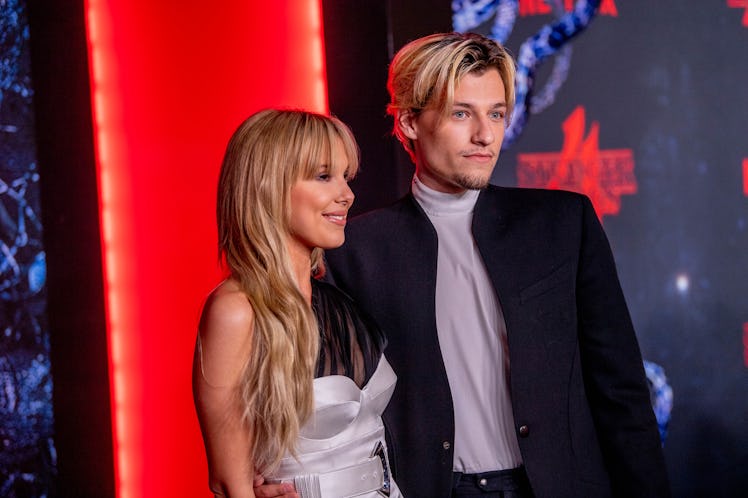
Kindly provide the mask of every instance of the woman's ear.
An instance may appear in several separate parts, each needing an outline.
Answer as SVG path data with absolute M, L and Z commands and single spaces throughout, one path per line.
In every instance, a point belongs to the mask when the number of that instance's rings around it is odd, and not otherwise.
M 404 136 L 411 140 L 415 140 L 418 138 L 416 121 L 417 115 L 410 110 L 399 110 L 397 116 L 397 120 L 398 126 Z

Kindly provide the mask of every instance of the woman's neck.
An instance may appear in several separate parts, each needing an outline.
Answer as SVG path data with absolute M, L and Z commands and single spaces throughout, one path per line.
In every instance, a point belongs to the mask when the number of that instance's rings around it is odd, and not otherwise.
M 290 256 L 293 274 L 298 287 L 305 299 L 305 301 L 311 305 L 312 294 L 311 281 L 311 250 L 307 248 L 296 247 L 290 246 L 288 250 Z

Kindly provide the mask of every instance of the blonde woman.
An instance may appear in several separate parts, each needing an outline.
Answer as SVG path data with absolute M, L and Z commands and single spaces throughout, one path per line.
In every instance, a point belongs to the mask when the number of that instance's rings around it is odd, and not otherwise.
M 272 493 L 304 497 L 401 496 L 390 476 L 381 415 L 393 391 L 396 377 L 382 355 L 385 339 L 377 326 L 337 289 L 314 278 L 323 275 L 322 250 L 342 245 L 347 214 L 355 197 L 347 184 L 358 168 L 358 147 L 349 129 L 336 118 L 299 110 L 264 110 L 252 116 L 241 125 L 230 139 L 220 173 L 217 209 L 219 249 L 230 275 L 208 295 L 201 317 L 193 371 L 193 392 L 208 459 L 210 488 L 216 496 L 253 497 L 253 477 L 257 474 L 273 484 Z

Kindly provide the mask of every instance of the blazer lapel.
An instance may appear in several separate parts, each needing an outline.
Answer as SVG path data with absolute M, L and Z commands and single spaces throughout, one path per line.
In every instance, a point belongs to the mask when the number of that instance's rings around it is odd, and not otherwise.
M 394 243 L 404 245 L 401 249 L 405 257 L 406 265 L 401 270 L 397 281 L 409 288 L 405 304 L 413 314 L 428 322 L 435 327 L 435 297 L 437 266 L 438 242 L 436 231 L 425 213 L 410 193 L 403 201 L 398 226 L 407 236 L 395 236 Z M 417 327 L 421 330 L 430 330 L 425 327 Z

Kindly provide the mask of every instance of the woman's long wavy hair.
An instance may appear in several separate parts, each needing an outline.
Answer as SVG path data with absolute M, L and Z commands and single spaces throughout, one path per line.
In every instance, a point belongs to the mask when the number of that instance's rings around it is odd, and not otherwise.
M 314 178 L 322 164 L 332 167 L 332 153 L 339 140 L 343 144 L 348 160 L 348 173 L 351 178 L 358 168 L 359 151 L 351 131 L 337 118 L 300 110 L 266 110 L 254 114 L 239 127 L 229 141 L 220 173 L 217 204 L 219 251 L 226 265 L 245 293 L 254 311 L 254 324 L 250 357 L 246 361 L 237 395 L 243 406 L 243 417 L 248 429 L 255 468 L 265 472 L 272 472 L 286 452 L 295 453 L 295 443 L 301 426 L 313 410 L 313 381 L 319 346 L 319 332 L 310 304 L 302 295 L 295 279 L 287 247 L 290 215 L 290 189 L 297 180 Z M 313 248 L 309 277 L 323 272 L 321 248 Z

